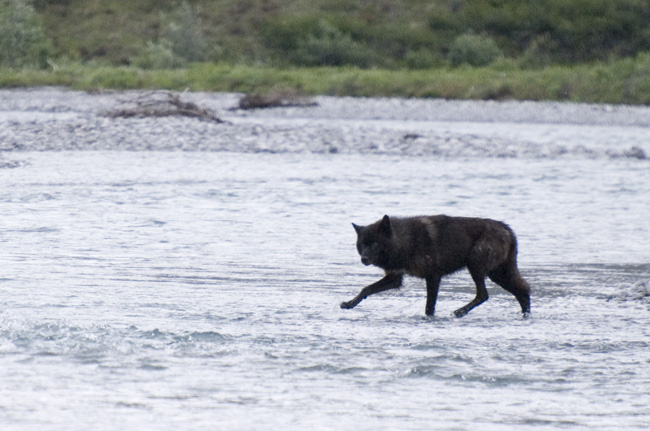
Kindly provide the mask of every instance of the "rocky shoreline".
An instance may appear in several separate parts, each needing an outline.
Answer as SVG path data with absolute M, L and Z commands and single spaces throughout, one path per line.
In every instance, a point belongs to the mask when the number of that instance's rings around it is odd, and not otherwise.
M 134 91 L 90 93 L 54 88 L 0 90 L 0 151 L 75 151 L 79 150 L 140 151 L 227 151 L 231 152 L 380 154 L 435 157 L 612 158 L 646 159 L 650 151 L 650 106 L 594 105 L 550 102 L 490 101 L 455 101 L 436 99 L 357 98 L 320 96 L 313 99 L 316 103 L 305 106 L 247 110 L 237 109 L 241 95 L 232 93 L 176 93 L 182 99 L 219 114 L 222 123 L 181 116 L 113 118 L 106 113 L 143 93 Z M 592 133 L 579 142 L 562 133 L 557 137 L 547 137 L 562 127 L 580 127 L 580 134 Z M 605 139 L 599 131 L 590 131 L 591 127 L 612 130 L 611 137 Z

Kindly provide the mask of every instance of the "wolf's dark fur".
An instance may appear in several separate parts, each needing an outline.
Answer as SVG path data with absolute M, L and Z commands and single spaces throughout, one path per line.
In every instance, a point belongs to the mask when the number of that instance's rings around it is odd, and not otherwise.
M 425 314 L 433 316 L 441 277 L 467 267 L 476 285 L 477 293 L 475 299 L 454 312 L 457 317 L 461 317 L 489 298 L 485 283 L 486 276 L 515 296 L 521 306 L 522 311 L 526 316 L 530 311 L 530 286 L 521 276 L 517 267 L 517 243 L 515 235 L 511 228 L 502 222 L 488 219 L 456 217 L 442 215 L 402 218 L 386 217 L 368 226 L 353 225 L 357 233 L 357 249 L 364 264 L 377 266 L 385 270 L 385 276 L 380 280 L 364 288 L 354 299 L 341 303 L 341 308 L 353 308 L 369 295 L 400 287 L 404 273 L 426 279 L 427 293 Z

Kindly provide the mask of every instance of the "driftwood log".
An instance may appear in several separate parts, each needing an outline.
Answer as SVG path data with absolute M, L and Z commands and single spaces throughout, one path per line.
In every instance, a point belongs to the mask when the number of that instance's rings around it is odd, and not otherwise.
M 301 95 L 294 91 L 273 91 L 268 93 L 259 93 L 247 94 L 242 97 L 239 102 L 239 106 L 234 109 L 241 109 L 245 110 L 250 109 L 254 109 L 278 107 L 288 107 L 292 106 L 297 107 L 303 107 L 316 106 L 319 104 L 312 99 Z
M 169 92 L 148 92 L 144 93 L 140 93 L 135 97 L 131 99 L 122 101 L 116 108 L 105 112 L 105 115 L 114 118 L 148 117 L 185 116 L 207 121 L 224 122 L 217 113 L 208 108 L 200 106 L 192 102 L 183 101 L 180 94 Z

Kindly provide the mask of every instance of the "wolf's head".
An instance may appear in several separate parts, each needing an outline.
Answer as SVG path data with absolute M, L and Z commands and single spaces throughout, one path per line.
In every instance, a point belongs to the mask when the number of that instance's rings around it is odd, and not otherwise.
M 385 215 L 381 220 L 367 226 L 359 226 L 353 223 L 353 227 L 357 233 L 357 248 L 358 252 L 361 257 L 361 262 L 365 265 L 373 265 L 383 267 L 388 263 L 392 243 L 392 228 L 389 216 Z

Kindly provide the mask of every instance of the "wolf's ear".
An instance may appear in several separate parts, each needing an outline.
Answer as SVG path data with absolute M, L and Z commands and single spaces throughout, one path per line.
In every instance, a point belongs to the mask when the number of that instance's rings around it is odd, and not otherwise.
M 385 235 L 387 236 L 391 236 L 392 230 L 391 222 L 389 217 L 388 215 L 384 215 L 384 216 L 380 223 L 379 227 L 379 231 Z
M 354 223 L 352 223 L 352 225 L 354 228 L 357 234 L 359 234 L 362 228 L 362 227 L 357 225 Z

